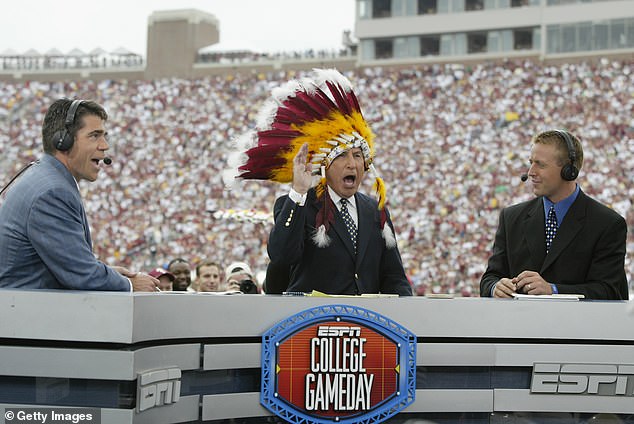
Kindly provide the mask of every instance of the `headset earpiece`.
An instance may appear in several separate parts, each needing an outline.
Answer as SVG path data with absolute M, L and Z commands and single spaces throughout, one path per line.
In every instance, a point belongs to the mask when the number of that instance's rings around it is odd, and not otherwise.
M 66 115 L 64 125 L 64 129 L 56 132 L 53 137 L 56 143 L 55 148 L 60 151 L 66 151 L 71 149 L 73 145 L 74 141 L 74 136 L 69 132 L 70 127 L 74 124 L 75 118 L 76 113 L 78 108 L 83 102 L 83 100 L 75 99 L 71 104 Z
M 576 156 L 576 152 L 573 140 L 571 134 L 564 130 L 555 130 L 561 139 L 565 141 L 567 147 L 568 155 L 569 162 L 561 168 L 561 177 L 566 181 L 573 181 L 577 178 L 579 173 L 579 169 L 575 166 Z

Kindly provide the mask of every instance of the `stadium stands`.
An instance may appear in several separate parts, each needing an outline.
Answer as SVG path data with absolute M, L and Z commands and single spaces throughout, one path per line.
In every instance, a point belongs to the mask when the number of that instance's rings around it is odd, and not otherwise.
M 634 227 L 632 171 L 634 164 L 634 61 L 603 60 L 593 63 L 546 65 L 528 60 L 476 65 L 423 65 L 400 69 L 370 68 L 346 73 L 355 85 L 367 117 L 379 140 L 376 164 L 387 185 L 389 205 L 396 228 L 406 270 L 418 292 L 448 292 L 466 296 L 478 296 L 478 284 L 490 251 L 500 208 L 532 196 L 529 184 L 521 183 L 519 176 L 527 169 L 530 137 L 546 128 L 566 128 L 580 137 L 585 147 L 585 163 L 579 179 L 581 188 L 626 216 L 629 228 L 626 269 L 629 282 L 634 274 Z M 297 75 L 290 71 L 265 74 L 247 73 L 188 80 L 172 78 L 147 81 L 110 80 L 98 82 L 16 83 L 0 82 L 0 185 L 4 185 L 20 167 L 39 156 L 41 150 L 40 127 L 44 112 L 53 99 L 64 96 L 93 99 L 105 105 L 110 115 L 109 129 L 113 162 L 95 183 L 81 185 L 92 227 L 95 253 L 106 262 L 147 270 L 174 257 L 185 257 L 194 263 L 201 258 L 211 258 L 223 264 L 247 260 L 257 272 L 266 269 L 266 243 L 274 198 L 288 188 L 267 183 L 247 182 L 237 190 L 225 191 L 221 177 L 233 140 L 254 124 L 255 114 L 273 86 Z M 369 179 L 363 191 L 370 192 Z

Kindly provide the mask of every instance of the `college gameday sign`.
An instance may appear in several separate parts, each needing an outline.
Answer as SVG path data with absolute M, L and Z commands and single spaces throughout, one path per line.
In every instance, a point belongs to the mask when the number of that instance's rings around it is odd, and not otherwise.
M 262 380 L 261 403 L 265 407 L 290 423 L 368 423 L 381 422 L 396 414 L 415 400 L 416 336 L 392 320 L 367 309 L 346 305 L 326 305 L 301 312 L 277 324 L 262 336 Z

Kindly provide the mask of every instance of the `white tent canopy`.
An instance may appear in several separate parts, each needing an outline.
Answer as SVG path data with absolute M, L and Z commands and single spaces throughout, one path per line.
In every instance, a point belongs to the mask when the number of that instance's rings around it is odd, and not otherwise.
M 52 48 L 44 53 L 44 55 L 49 56 L 64 56 L 64 55 L 60 50 L 56 48 Z
M 76 57 L 81 57 L 86 56 L 86 53 L 81 50 L 77 48 L 75 48 L 68 52 L 67 56 Z
M 135 55 L 137 54 L 123 47 L 119 47 L 117 48 L 111 52 L 111 54 L 116 55 L 122 56 L 131 55 Z
M 20 56 L 22 55 L 15 50 L 10 48 L 3 50 L 0 54 L 2 56 L 8 57 L 9 56 Z
M 28 49 L 23 55 L 26 57 L 41 57 L 42 55 L 37 50 L 33 49 Z
M 223 53 L 235 53 L 239 52 L 243 53 L 247 52 L 250 53 L 257 52 L 257 49 L 253 48 L 252 46 L 248 46 L 243 44 L 238 45 L 234 43 L 226 43 L 221 42 L 213 44 L 201 48 L 198 50 L 198 54 Z
M 103 49 L 99 47 L 95 48 L 89 52 L 89 55 L 94 56 L 99 56 L 107 53 L 106 50 Z

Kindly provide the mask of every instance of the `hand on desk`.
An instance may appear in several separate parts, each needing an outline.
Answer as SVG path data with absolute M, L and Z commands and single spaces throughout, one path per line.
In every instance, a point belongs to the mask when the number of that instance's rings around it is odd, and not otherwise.
M 514 293 L 537 295 L 549 295 L 553 294 L 551 285 L 541 277 L 539 273 L 532 271 L 523 271 L 518 276 L 511 279 L 509 278 L 502 278 L 497 282 L 493 293 L 493 297 L 500 298 L 512 298 Z
M 549 295 L 553 294 L 552 287 L 549 283 L 542 278 L 540 274 L 534 271 L 523 271 L 516 277 L 513 280 L 516 286 L 516 292 L 531 295 Z

